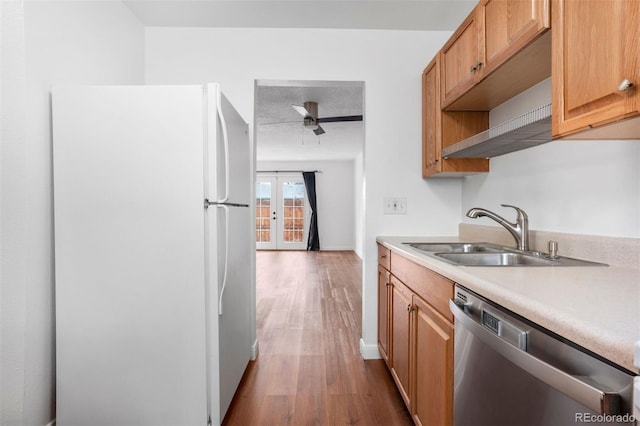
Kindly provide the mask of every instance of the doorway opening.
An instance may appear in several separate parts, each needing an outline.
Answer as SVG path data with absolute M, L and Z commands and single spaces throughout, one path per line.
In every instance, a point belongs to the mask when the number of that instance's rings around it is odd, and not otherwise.
M 354 251 L 358 256 L 362 255 L 364 192 L 364 81 L 255 80 L 254 135 L 256 150 L 256 248 L 274 250 L 306 250 L 309 234 L 309 201 L 302 182 L 302 171 L 316 171 L 315 201 L 311 200 L 317 216 L 318 232 L 313 234 L 320 241 L 320 251 Z M 291 183 L 290 191 L 301 191 L 302 196 L 286 201 L 287 194 L 282 182 L 271 181 L 273 177 Z M 288 213 L 285 209 L 287 201 L 291 206 Z M 271 175 L 259 172 L 270 171 Z M 300 180 L 288 180 L 294 177 Z

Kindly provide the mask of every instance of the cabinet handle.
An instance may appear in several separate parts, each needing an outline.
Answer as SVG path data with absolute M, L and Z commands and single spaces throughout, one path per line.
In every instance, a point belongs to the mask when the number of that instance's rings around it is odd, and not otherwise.
M 407 311 L 410 313 L 414 311 L 415 308 L 414 307 L 412 304 L 409 304 L 407 307 Z
M 479 70 L 479 68 L 484 64 L 480 61 L 477 62 L 477 63 L 473 65 L 470 69 L 471 72 L 475 72 Z
M 626 79 L 623 79 L 620 83 L 618 87 L 618 90 L 622 92 L 628 90 L 631 86 L 632 88 L 633 84 L 630 80 Z
M 380 258 L 383 259 L 387 258 L 387 255 L 381 255 Z

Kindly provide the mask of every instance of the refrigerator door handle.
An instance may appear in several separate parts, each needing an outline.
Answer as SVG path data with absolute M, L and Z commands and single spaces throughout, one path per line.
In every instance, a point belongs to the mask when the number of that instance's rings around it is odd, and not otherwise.
M 248 204 L 213 201 L 206 199 L 204 201 L 204 206 L 205 210 L 212 206 L 224 209 L 225 213 L 225 234 L 224 239 L 225 243 L 224 254 L 224 269 L 222 286 L 219 290 L 218 309 L 218 314 L 222 316 L 223 296 L 227 281 L 228 267 L 229 225 L 229 207 L 242 207 L 247 208 L 251 206 Z
M 214 201 L 210 201 L 207 199 L 204 200 L 204 206 L 206 210 L 209 206 L 218 206 L 239 207 L 250 207 L 250 205 L 248 204 L 236 203 L 226 202 Z
M 224 239 L 225 243 L 224 248 L 224 269 L 222 285 L 219 291 L 218 306 L 218 313 L 221 317 L 223 313 L 223 296 L 225 288 L 227 283 L 228 267 L 229 235 L 228 237 L 229 229 L 229 206 L 222 204 L 217 204 L 216 207 L 224 209 L 225 213 L 225 235 Z
M 217 113 L 220 119 L 223 136 L 224 157 L 225 171 L 225 194 L 224 198 L 218 200 L 219 203 L 224 203 L 229 199 L 230 186 L 229 143 L 226 122 L 222 110 L 222 93 L 218 87 L 216 96 L 217 108 Z

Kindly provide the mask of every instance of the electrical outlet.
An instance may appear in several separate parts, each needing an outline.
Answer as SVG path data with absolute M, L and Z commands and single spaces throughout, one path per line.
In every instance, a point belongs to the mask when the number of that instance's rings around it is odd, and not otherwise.
M 407 197 L 385 197 L 383 200 L 383 208 L 384 214 L 407 214 Z

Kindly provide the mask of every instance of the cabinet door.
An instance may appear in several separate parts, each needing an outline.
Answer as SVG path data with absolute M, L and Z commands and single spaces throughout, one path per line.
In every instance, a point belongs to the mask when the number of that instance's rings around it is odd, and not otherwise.
M 391 372 L 407 407 L 410 407 L 410 382 L 409 378 L 410 358 L 410 321 L 412 313 L 412 291 L 393 276 L 391 276 L 392 292 L 391 314 L 392 318 L 391 325 Z
M 441 147 L 441 121 L 442 113 L 440 107 L 440 54 L 438 53 L 424 71 L 422 78 L 422 101 L 423 115 L 422 119 L 423 133 L 423 177 L 427 177 L 435 174 L 441 171 L 440 165 Z
M 390 281 L 390 272 L 380 265 L 378 267 L 378 344 L 381 356 L 389 366 L 389 324 L 390 320 L 389 315 L 389 303 Z
M 415 309 L 415 328 L 414 371 L 413 375 L 415 382 L 414 386 L 413 403 L 411 410 L 415 423 L 419 425 L 452 425 L 453 418 L 453 325 L 423 300 L 414 294 L 413 301 Z
M 442 49 L 441 81 L 442 103 L 444 108 L 475 84 L 477 80 L 477 73 L 480 67 L 482 54 L 480 48 L 479 37 L 481 33 L 481 22 L 478 18 L 478 11 L 476 7 L 459 27 Z
M 489 171 L 489 160 L 482 158 L 442 158 L 442 149 L 465 138 L 487 129 L 489 122 L 487 112 L 468 111 L 446 112 L 441 111 L 440 104 L 440 53 L 438 53 L 423 72 L 422 91 L 423 98 L 422 102 L 423 112 L 422 122 L 423 130 L 423 150 L 422 173 L 425 178 L 438 175 L 443 176 L 460 176 Z
M 554 136 L 559 136 L 610 122 L 640 113 L 639 87 L 640 83 L 640 0 L 581 1 L 571 0 L 552 0 L 552 43 L 553 47 L 552 66 L 553 117 L 552 130 Z M 620 86 L 625 79 L 634 84 L 629 87 Z
M 482 74 L 488 74 L 508 59 L 534 39 L 542 32 L 549 28 L 550 24 L 549 9 L 549 0 L 482 0 L 480 4 L 480 11 L 483 21 L 481 40 L 484 40 L 484 52 L 483 65 L 481 69 Z

